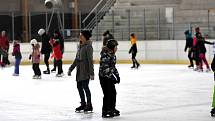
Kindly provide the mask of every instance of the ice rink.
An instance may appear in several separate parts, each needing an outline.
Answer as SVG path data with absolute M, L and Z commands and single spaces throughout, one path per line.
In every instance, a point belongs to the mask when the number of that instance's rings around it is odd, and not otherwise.
M 95 80 L 91 81 L 89 86 L 90 86 L 92 97 L 92 102 L 94 110 L 93 113 L 86 114 L 82 113 L 75 113 L 75 108 L 81 104 L 76 86 L 75 75 L 75 69 L 72 73 L 72 77 L 65 76 L 61 78 L 57 78 L 54 73 L 47 75 L 43 75 L 41 80 L 32 79 L 33 73 L 31 66 L 20 66 L 20 76 L 16 77 L 12 76 L 14 67 L 8 67 L 0 70 L 0 121 L 104 121 L 102 120 L 119 121 L 214 121 L 215 119 L 210 116 L 212 98 L 214 81 L 213 80 L 213 72 L 196 72 L 187 68 L 187 65 L 161 65 L 147 64 L 143 65 L 137 70 L 130 69 L 131 65 L 125 64 L 118 64 L 117 66 L 121 79 L 121 83 L 116 85 L 117 91 L 117 104 L 116 108 L 121 111 L 121 116 L 108 119 L 101 118 L 102 98 L 103 96 L 98 77 L 98 65 L 95 65 Z M 64 72 L 66 75 L 69 65 L 64 65 Z M 45 66 L 41 65 L 41 71 L 45 70 Z

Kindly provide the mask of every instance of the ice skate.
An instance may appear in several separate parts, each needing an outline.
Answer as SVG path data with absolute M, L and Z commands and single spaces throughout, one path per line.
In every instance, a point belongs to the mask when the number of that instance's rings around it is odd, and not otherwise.
M 102 117 L 105 118 L 110 118 L 114 117 L 114 115 L 112 111 L 102 111 Z
M 91 103 L 87 103 L 87 104 L 84 109 L 84 111 L 85 113 L 90 112 L 94 111 L 93 110 L 92 104 Z
M 135 68 L 134 64 L 131 68 L 132 69 L 134 69 Z
M 19 74 L 13 73 L 13 76 L 19 76 Z
M 214 117 L 215 117 L 215 108 L 213 108 L 210 113 L 211 113 L 211 116 Z
M 120 116 L 120 111 L 116 109 L 115 108 L 112 112 L 114 116 Z
M 193 69 L 195 67 L 193 65 L 189 65 L 188 68 Z
M 64 75 L 64 73 L 60 73 L 62 74 L 56 74 L 56 77 L 63 77 Z
M 50 71 L 53 73 L 57 72 L 56 71 L 56 68 L 54 68 Z
M 37 75 L 33 75 L 32 79 L 36 79 L 37 77 Z
M 37 79 L 41 79 L 41 75 L 37 75 L 36 78 Z
M 137 64 L 136 68 L 137 70 L 140 66 L 140 64 Z
M 45 74 L 50 74 L 50 70 L 48 69 L 45 71 L 42 72 Z
M 81 102 L 81 106 L 77 107 L 75 111 L 75 112 L 79 113 L 83 111 L 84 111 L 85 107 L 86 107 L 86 103 L 85 102 Z
M 211 70 L 212 69 L 208 68 L 207 67 L 206 72 L 210 72 Z

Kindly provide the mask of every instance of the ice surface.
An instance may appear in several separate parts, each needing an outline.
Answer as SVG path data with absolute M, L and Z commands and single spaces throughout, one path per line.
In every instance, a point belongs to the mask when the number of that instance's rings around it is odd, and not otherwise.
M 31 66 L 20 66 L 20 76 L 16 77 L 12 76 L 14 66 L 6 68 L 0 70 L 0 121 L 104 121 L 102 120 L 119 121 L 214 121 L 214 118 L 210 117 L 210 113 L 214 82 L 212 72 L 207 73 L 205 72 L 199 73 L 187 68 L 187 65 L 141 65 L 140 69 L 136 70 L 130 68 L 131 65 L 125 64 L 118 64 L 117 67 L 121 77 L 121 83 L 116 85 L 117 91 L 117 104 L 116 108 L 121 111 L 121 116 L 110 119 L 104 119 L 101 117 L 102 99 L 103 94 L 99 83 L 98 74 L 98 65 L 95 65 L 95 80 L 91 81 L 89 86 L 90 86 L 92 97 L 92 102 L 94 110 L 93 113 L 87 114 L 74 112 L 75 108 L 79 105 L 80 100 L 76 86 L 75 75 L 75 71 L 72 72 L 72 77 L 65 76 L 61 78 L 57 78 L 53 72 L 51 75 L 42 75 L 42 80 L 36 80 L 32 79 L 33 73 Z M 65 75 L 70 65 L 63 65 Z M 41 64 L 41 71 L 45 70 L 45 66 Z

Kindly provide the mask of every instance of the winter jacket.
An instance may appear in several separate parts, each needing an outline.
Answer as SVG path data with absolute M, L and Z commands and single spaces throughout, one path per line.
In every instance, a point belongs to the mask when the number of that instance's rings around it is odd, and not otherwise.
M 204 38 L 201 38 L 197 39 L 196 47 L 200 54 L 201 53 L 205 54 L 206 53 L 206 49 L 205 44 L 209 44 L 212 45 L 213 43 L 207 41 L 206 42 Z
M 112 52 L 106 47 L 103 47 L 101 52 L 100 55 L 101 55 L 100 60 L 99 75 L 99 76 L 104 77 L 110 78 L 111 81 L 113 77 L 113 73 L 116 77 L 119 77 L 119 75 L 118 71 L 115 66 L 116 64 L 116 57 L 114 53 L 110 53 Z
M 33 51 L 31 55 L 32 57 L 32 63 L 40 63 L 40 46 L 41 45 L 37 44 L 33 47 Z
M 9 39 L 5 36 L 0 36 L 0 47 L 5 50 L 8 50 L 9 48 Z
M 15 56 L 15 59 L 21 59 L 22 57 L 20 50 L 20 44 L 16 44 L 13 46 L 13 50 L 12 55 Z
M 186 42 L 184 50 L 185 50 L 186 52 L 187 48 L 192 48 L 193 46 L 193 39 L 191 34 L 190 31 L 187 35 L 186 33 Z
M 59 42 L 57 41 L 56 40 L 53 44 L 53 48 L 51 49 L 53 49 L 53 53 L 54 57 L 57 61 L 62 59 L 62 53 Z
M 59 33 L 58 36 L 54 37 L 55 40 L 59 41 L 60 47 L 62 54 L 64 51 L 64 39 L 63 38 Z
M 42 37 L 42 44 L 41 53 L 43 54 L 47 54 L 51 53 L 52 49 L 52 48 L 49 42 L 50 38 L 47 34 L 44 34 L 40 37 Z
M 76 67 L 77 70 L 76 75 L 76 81 L 81 81 L 85 80 L 90 79 L 90 76 L 94 76 L 94 72 L 93 57 L 93 52 L 92 41 L 88 40 L 88 41 L 85 42 L 87 43 L 81 44 L 79 45 L 78 48 L 76 55 L 76 57 L 72 65 L 70 66 L 69 71 L 74 71 L 72 70 Z
M 131 45 L 132 45 L 129 51 L 129 53 L 137 53 L 137 48 L 136 41 L 137 41 L 136 37 L 132 37 L 131 40 Z

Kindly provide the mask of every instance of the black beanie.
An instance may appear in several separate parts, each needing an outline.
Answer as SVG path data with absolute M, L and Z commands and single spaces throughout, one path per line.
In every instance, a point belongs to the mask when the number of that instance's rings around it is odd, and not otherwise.
M 88 30 L 84 30 L 82 31 L 81 32 L 81 33 L 86 39 L 87 40 L 91 39 L 89 38 L 92 37 L 92 35 L 90 31 Z

